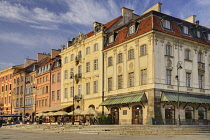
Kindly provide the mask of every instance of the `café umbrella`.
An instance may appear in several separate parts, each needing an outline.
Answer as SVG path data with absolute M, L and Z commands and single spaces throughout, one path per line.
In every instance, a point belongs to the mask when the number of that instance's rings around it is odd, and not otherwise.
M 93 108 L 88 108 L 88 109 L 81 112 L 80 114 L 83 115 L 101 115 L 102 113 L 103 112 L 98 111 Z

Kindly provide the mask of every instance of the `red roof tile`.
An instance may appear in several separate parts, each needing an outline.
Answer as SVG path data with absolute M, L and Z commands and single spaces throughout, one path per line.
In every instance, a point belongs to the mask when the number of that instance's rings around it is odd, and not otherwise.
M 104 50 L 116 45 L 126 41 L 130 39 L 145 33 L 152 30 L 152 20 L 151 16 L 149 17 L 148 17 L 142 20 L 139 25 L 137 33 L 133 35 L 127 37 L 128 29 L 129 28 L 125 28 L 120 31 L 119 32 L 116 38 L 114 43 L 110 45 L 105 47 Z

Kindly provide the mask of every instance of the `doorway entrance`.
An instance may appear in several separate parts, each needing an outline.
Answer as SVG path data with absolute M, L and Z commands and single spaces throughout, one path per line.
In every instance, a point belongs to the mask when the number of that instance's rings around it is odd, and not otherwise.
M 173 105 L 165 105 L 165 123 L 168 124 L 175 124 L 175 109 Z
M 137 105 L 133 107 L 132 110 L 132 124 L 143 124 L 143 113 L 142 106 L 141 105 Z
M 112 123 L 113 124 L 119 124 L 119 108 L 118 107 L 114 107 L 112 108 L 111 109 Z

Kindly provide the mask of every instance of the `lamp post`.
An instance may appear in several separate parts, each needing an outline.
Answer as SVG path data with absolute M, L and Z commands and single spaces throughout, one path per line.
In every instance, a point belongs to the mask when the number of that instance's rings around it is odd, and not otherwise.
M 71 77 L 69 78 L 73 79 L 73 110 L 72 121 L 72 125 L 74 125 L 74 79 L 75 77 L 73 72 L 71 72 Z
M 177 63 L 177 73 L 176 77 L 177 81 L 177 87 L 178 97 L 177 101 L 178 105 L 177 104 L 178 112 L 178 121 L 177 125 L 180 125 L 180 108 L 179 110 L 180 102 L 180 98 L 179 100 L 180 96 L 179 98 L 180 95 L 179 90 L 180 84 L 179 71 L 181 68 L 182 70 L 182 65 L 181 67 L 182 63 L 183 62 L 179 61 Z

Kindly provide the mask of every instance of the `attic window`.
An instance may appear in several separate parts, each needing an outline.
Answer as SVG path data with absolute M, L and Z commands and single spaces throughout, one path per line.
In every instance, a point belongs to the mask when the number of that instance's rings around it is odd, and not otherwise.
M 182 30 L 184 34 L 188 35 L 189 34 L 188 29 L 189 28 L 185 26 L 184 25 Z
M 197 31 L 197 37 L 200 38 L 201 38 L 201 34 L 200 31 Z
M 171 26 L 170 21 L 166 20 L 164 20 L 163 23 L 163 27 L 167 29 L 171 29 Z
M 112 36 L 109 36 L 109 43 L 115 42 L 114 41 L 114 35 L 110 35 Z
M 131 34 L 135 33 L 135 25 L 133 25 L 129 27 L 129 34 Z
M 210 34 L 208 34 L 208 41 L 210 41 Z

